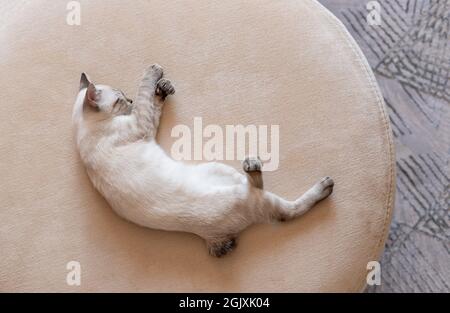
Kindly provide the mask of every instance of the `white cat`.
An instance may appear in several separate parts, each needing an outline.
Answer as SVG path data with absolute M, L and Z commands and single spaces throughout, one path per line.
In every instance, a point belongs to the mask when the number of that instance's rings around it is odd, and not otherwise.
M 244 175 L 232 168 L 221 163 L 213 162 L 194 165 L 173 160 L 163 151 L 155 140 L 163 104 L 166 96 L 174 93 L 174 89 L 170 81 L 163 78 L 163 69 L 156 64 L 147 68 L 134 103 L 120 91 L 105 85 L 94 85 L 84 73 L 81 77 L 80 88 L 73 110 L 73 121 L 76 131 L 76 140 L 80 155 L 92 183 L 118 214 L 126 219 L 143 226 L 162 230 L 192 232 L 205 239 L 210 254 L 219 257 L 234 249 L 236 235 L 251 224 L 279 220 L 283 221 L 302 215 L 316 203 L 330 195 L 334 184 L 331 178 L 325 177 L 295 201 L 288 201 L 263 189 L 261 173 L 262 164 L 258 158 L 247 158 L 243 163 Z

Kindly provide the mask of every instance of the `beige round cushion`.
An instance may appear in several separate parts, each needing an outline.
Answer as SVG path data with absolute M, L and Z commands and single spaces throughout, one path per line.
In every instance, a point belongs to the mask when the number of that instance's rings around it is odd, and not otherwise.
M 0 8 L 0 80 L 2 103 L 0 119 L 0 224 L 0 291 L 290 291 L 358 291 L 365 287 L 368 262 L 380 257 L 389 226 L 394 196 L 393 146 L 384 104 L 373 75 L 360 50 L 340 22 L 314 0 L 261 1 L 219 0 L 177 1 L 154 0 L 150 1 L 81 1 L 81 26 L 66 24 L 66 1 L 3 1 Z M 164 110 L 158 139 L 168 153 L 176 138 L 171 137 L 172 127 L 182 124 L 193 127 L 194 117 L 201 117 L 204 125 L 279 125 L 280 160 L 277 170 L 264 173 L 266 189 L 293 200 L 324 175 L 332 176 L 336 184 L 333 195 L 305 215 L 291 222 L 271 225 L 256 225 L 241 233 L 236 251 L 220 259 L 208 255 L 203 241 L 194 235 L 141 228 L 118 217 L 91 185 L 78 156 L 72 136 L 71 113 L 81 72 L 86 71 L 94 81 L 123 89 L 130 97 L 134 94 L 145 67 L 155 62 L 164 65 L 166 76 L 174 81 L 177 91 Z M 66 281 L 69 261 L 78 261 L 81 267 L 81 286 L 69 286 Z M 240 169 L 240 161 L 226 162 Z

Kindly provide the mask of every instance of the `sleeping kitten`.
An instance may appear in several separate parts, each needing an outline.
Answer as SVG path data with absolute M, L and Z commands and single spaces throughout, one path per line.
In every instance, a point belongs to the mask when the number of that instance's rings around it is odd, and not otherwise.
M 263 183 L 261 174 L 262 164 L 258 158 L 246 158 L 243 163 L 244 175 L 224 164 L 215 162 L 194 165 L 175 161 L 166 154 L 155 140 L 164 101 L 167 96 L 176 92 L 171 82 L 163 77 L 163 69 L 155 63 L 147 69 L 141 83 L 134 103 L 119 90 L 105 85 L 96 85 L 91 82 L 86 74 L 82 73 L 79 92 L 73 109 L 73 121 L 76 131 L 76 140 L 80 155 L 92 183 L 118 214 L 128 220 L 146 227 L 164 230 L 190 232 L 204 238 L 210 254 L 219 257 L 224 255 L 235 247 L 235 239 L 239 232 L 252 224 L 276 220 L 283 221 L 302 215 L 318 202 L 331 194 L 334 184 L 331 178 L 325 177 L 295 201 L 288 201 L 272 193 L 263 190 Z

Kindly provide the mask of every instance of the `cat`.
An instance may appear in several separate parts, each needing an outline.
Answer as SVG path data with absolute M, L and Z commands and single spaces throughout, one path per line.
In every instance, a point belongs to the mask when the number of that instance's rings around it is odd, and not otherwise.
M 77 148 L 91 182 L 118 215 L 141 226 L 162 230 L 188 232 L 196 234 L 204 239 L 209 252 L 213 256 L 220 257 L 231 251 L 236 245 L 236 236 L 243 230 L 252 224 L 265 222 L 290 220 L 305 213 L 319 201 L 329 196 L 333 192 L 334 181 L 326 176 L 295 201 L 288 201 L 263 189 L 262 170 L 263 165 L 259 157 L 247 157 L 243 162 L 243 175 L 233 168 L 222 163 L 212 162 L 197 164 L 188 164 L 174 160 L 165 153 L 155 140 L 164 102 L 167 96 L 174 94 L 175 90 L 170 80 L 163 78 L 163 69 L 157 63 L 148 67 L 141 82 L 134 102 L 121 91 L 106 85 L 94 84 L 84 72 L 81 76 L 79 90 L 74 106 L 72 119 L 74 125 Z

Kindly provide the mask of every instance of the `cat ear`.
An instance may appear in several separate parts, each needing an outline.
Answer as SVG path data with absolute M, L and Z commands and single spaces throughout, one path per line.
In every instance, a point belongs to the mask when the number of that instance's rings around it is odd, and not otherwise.
M 81 75 L 80 81 L 80 85 L 79 90 L 83 89 L 88 87 L 91 82 L 87 74 L 83 72 Z
M 98 99 L 98 92 L 94 84 L 93 83 L 89 83 L 86 93 L 86 102 L 90 105 L 94 107 L 98 107 L 97 103 Z
M 94 107 L 98 107 L 97 103 L 98 99 L 98 94 L 97 90 L 95 86 L 91 81 L 86 73 L 83 72 L 81 75 L 80 82 L 80 90 L 86 88 L 87 88 L 85 100 L 88 104 Z

